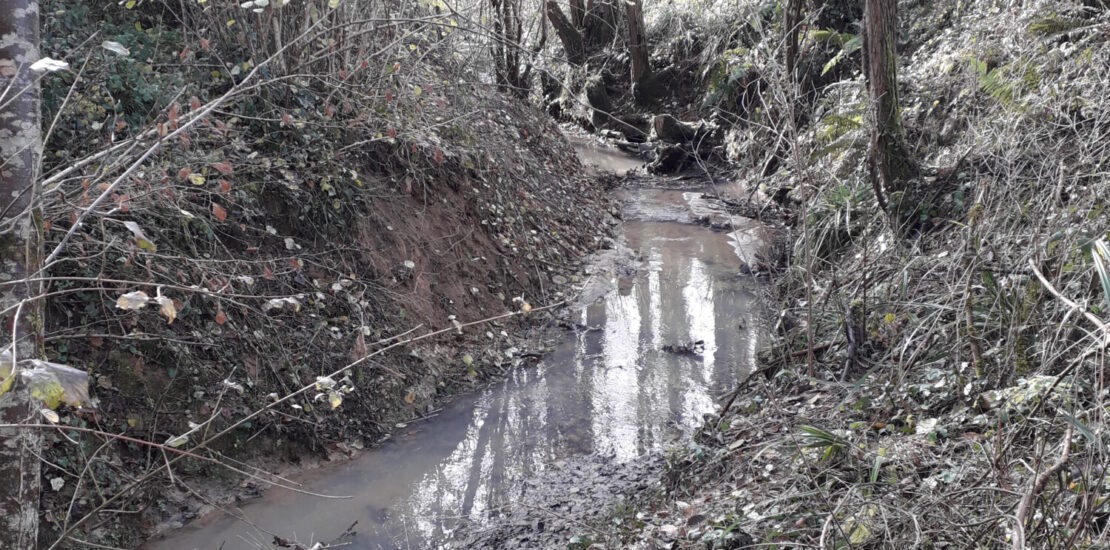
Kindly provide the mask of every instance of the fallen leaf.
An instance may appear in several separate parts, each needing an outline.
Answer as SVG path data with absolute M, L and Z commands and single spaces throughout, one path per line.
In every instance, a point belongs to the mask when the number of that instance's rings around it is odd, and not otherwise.
M 141 249 L 152 253 L 156 251 L 156 247 L 153 242 L 147 238 L 138 224 L 133 221 L 125 221 L 124 226 L 132 233 L 135 238 L 137 246 Z
M 104 49 L 117 54 L 121 56 L 128 56 L 130 53 L 129 49 L 124 46 L 120 43 L 115 41 L 103 41 L 102 46 Z
M 165 443 L 167 446 L 176 448 L 181 446 L 188 442 L 188 434 L 182 434 L 184 435 L 175 436 L 168 439 Z
M 167 324 L 172 324 L 176 317 L 177 311 L 173 300 L 167 297 L 161 296 L 155 297 L 155 300 L 159 306 L 160 313 L 167 318 Z
M 232 164 L 226 160 L 219 162 L 210 164 L 213 168 L 223 175 L 228 175 L 232 174 L 233 170 Z
M 30 69 L 36 72 L 54 72 L 62 70 L 68 70 L 70 67 L 67 62 L 54 59 L 47 57 L 38 60 L 31 64 Z
M 216 203 L 212 203 L 212 212 L 214 216 L 218 221 L 222 222 L 226 220 L 227 216 L 227 212 L 223 207 Z
M 144 291 L 134 291 L 120 296 L 117 300 L 116 304 L 117 308 L 125 310 L 139 310 L 146 306 L 150 300 L 149 296 Z

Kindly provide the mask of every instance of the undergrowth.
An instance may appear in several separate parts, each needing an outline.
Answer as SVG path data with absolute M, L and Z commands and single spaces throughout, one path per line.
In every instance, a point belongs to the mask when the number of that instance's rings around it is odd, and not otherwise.
M 606 229 L 596 222 L 608 208 L 551 120 L 486 84 L 455 52 L 457 22 L 426 4 L 307 1 L 255 9 L 234 3 L 82 2 L 52 0 L 44 4 L 44 51 L 73 68 L 43 79 L 44 119 L 50 130 L 44 158 L 46 250 L 49 255 L 47 357 L 88 372 L 98 401 L 91 411 L 69 411 L 61 423 L 102 433 L 48 434 L 49 491 L 44 498 L 43 547 L 73 538 L 109 547 L 134 547 L 154 530 L 172 527 L 237 495 L 211 488 L 236 476 L 225 464 L 254 458 L 262 468 L 315 456 L 345 455 L 379 440 L 395 423 L 426 415 L 442 396 L 453 394 L 520 363 L 513 353 L 531 323 L 505 317 L 498 329 L 472 334 L 459 324 L 559 302 L 583 255 L 605 243 Z M 180 460 L 135 440 L 178 448 L 209 460 Z M 386 345 L 444 330 L 447 336 L 385 352 Z M 328 376 L 348 364 L 360 364 L 334 379 Z M 259 480 L 275 479 L 252 467 Z
M 746 67 L 766 83 L 748 103 L 722 103 L 719 89 L 737 80 L 718 68 L 709 97 L 735 117 L 728 150 L 760 200 L 779 202 L 797 213 L 792 251 L 777 284 L 785 305 L 756 375 L 725 414 L 704 426 L 699 439 L 672 461 L 668 501 L 634 533 L 613 534 L 621 545 L 647 544 L 690 517 L 710 516 L 704 527 L 680 527 L 676 547 L 737 547 L 723 535 L 740 529 L 766 547 L 877 548 L 1092 548 L 1106 545 L 1106 393 L 1104 379 L 1110 300 L 1106 247 L 1110 114 L 1105 105 L 1109 15 L 1104 9 L 1059 2 L 953 4 L 900 2 L 902 111 L 913 155 L 925 168 L 921 232 L 908 237 L 894 233 L 875 200 L 865 163 L 868 127 L 862 77 L 851 57 L 816 44 L 828 37 L 810 32 L 801 48 L 821 67 L 836 59 L 846 67 L 830 81 L 815 80 L 817 95 L 792 94 L 781 65 L 780 34 L 770 34 L 740 50 L 721 50 L 707 66 Z M 733 29 L 765 22 L 752 15 Z M 810 29 L 824 16 L 810 12 Z

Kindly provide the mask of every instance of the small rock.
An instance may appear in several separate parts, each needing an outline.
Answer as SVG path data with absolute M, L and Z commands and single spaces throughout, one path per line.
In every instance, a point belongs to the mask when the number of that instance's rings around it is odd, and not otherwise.
M 668 524 L 660 527 L 659 531 L 660 535 L 665 539 L 663 540 L 671 541 L 675 540 L 678 536 L 679 532 L 678 526 Z

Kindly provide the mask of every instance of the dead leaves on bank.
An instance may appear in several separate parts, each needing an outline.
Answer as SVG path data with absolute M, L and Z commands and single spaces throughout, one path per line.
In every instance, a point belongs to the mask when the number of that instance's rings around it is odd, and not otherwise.
M 156 297 L 152 298 L 143 291 L 135 291 L 124 294 L 119 297 L 116 302 L 116 308 L 127 311 L 137 311 L 142 309 L 149 305 L 156 305 L 159 309 L 160 314 L 164 316 L 167 320 L 167 324 L 172 324 L 177 316 L 177 306 L 173 300 L 161 294 L 160 288 Z

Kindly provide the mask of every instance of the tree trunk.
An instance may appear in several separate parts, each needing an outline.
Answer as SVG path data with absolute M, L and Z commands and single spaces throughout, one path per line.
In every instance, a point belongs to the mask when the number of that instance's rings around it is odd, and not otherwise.
M 643 13 L 641 0 L 627 0 L 625 4 L 629 35 L 629 41 L 628 45 L 631 64 L 631 77 L 634 85 L 642 85 L 650 75 L 649 54 L 643 20 Z
M 895 40 L 897 25 L 896 6 L 898 0 L 866 0 L 864 34 L 864 61 L 872 120 L 872 126 L 869 161 L 876 197 L 882 207 L 887 208 L 887 195 L 905 191 L 907 182 L 916 175 L 916 167 L 910 157 L 903 141 L 903 129 L 900 115 L 897 84 L 897 56 Z
M 652 119 L 652 130 L 656 139 L 670 143 L 686 143 L 694 140 L 698 133 L 698 125 L 680 121 L 671 115 L 667 114 L 657 115 Z
M 42 259 L 42 234 L 35 203 L 41 195 L 36 177 L 41 150 L 39 87 L 28 66 L 39 59 L 38 0 L 0 0 L 0 57 L 0 232 L 0 280 L 21 281 L 38 274 Z M 40 476 L 41 435 L 36 430 L 0 430 L 0 548 L 7 550 L 31 550 L 37 547 Z M 0 310 L 13 310 L 0 318 L 0 335 L 5 343 L 14 336 L 16 348 L 0 345 L 17 360 L 38 358 L 42 339 L 42 300 L 23 302 L 39 294 L 40 284 L 25 283 L 0 287 Z M 27 423 L 38 411 L 17 377 L 8 390 L 0 395 L 0 424 Z M 0 379 L 18 375 L 18 363 L 0 366 Z
M 546 12 L 541 5 L 539 9 L 540 17 L 539 23 L 540 31 L 540 36 L 538 40 L 532 47 L 531 52 L 520 79 L 523 84 L 527 89 L 527 91 L 531 91 L 532 74 L 534 63 L 536 58 L 546 45 L 547 37 L 547 17 Z
M 620 13 L 616 4 L 616 0 L 590 0 L 587 5 L 582 27 L 582 32 L 587 53 L 595 52 L 612 42 L 616 35 L 615 31 L 619 28 Z
M 564 14 L 555 0 L 548 0 L 546 4 L 548 17 L 563 45 L 567 61 L 573 65 L 582 65 L 585 61 L 585 44 L 582 34 Z
M 803 0 L 789 0 L 786 12 L 785 22 L 786 46 L 786 67 L 788 76 L 795 81 L 798 80 L 795 70 L 798 56 L 799 38 Z
M 571 22 L 576 29 L 581 29 L 583 26 L 586 8 L 584 0 L 570 0 L 570 18 Z
M 508 84 L 508 69 L 506 55 L 506 39 L 501 12 L 503 7 L 503 0 L 490 0 L 490 5 L 492 13 L 493 40 L 490 48 L 494 63 L 494 70 L 496 82 L 500 88 L 505 89 Z

